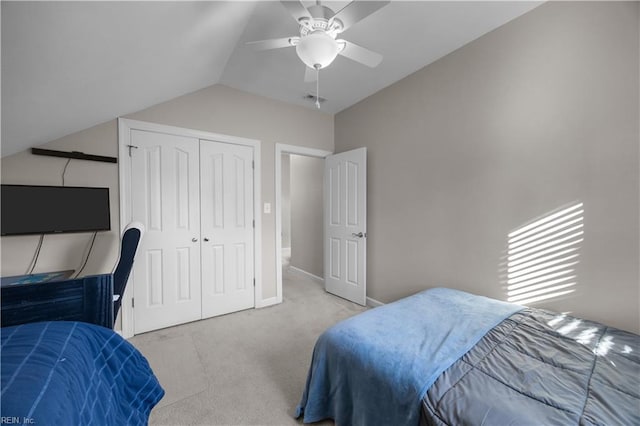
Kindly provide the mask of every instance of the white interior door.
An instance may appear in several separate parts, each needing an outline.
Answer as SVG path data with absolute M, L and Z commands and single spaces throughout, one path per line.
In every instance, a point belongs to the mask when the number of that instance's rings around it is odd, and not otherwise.
M 202 318 L 211 317 L 254 307 L 254 254 L 253 151 L 251 147 L 211 141 L 200 141 L 202 258 Z
M 131 149 L 131 191 L 132 219 L 143 223 L 146 229 L 132 273 L 134 285 L 134 332 L 139 333 L 200 319 L 201 315 L 200 258 L 200 223 L 198 139 L 140 130 L 131 130 L 131 144 L 138 149 Z
M 328 292 L 362 305 L 366 305 L 366 239 L 367 235 L 366 218 L 366 148 L 360 148 L 355 150 L 328 156 L 325 160 L 324 183 L 325 192 L 324 211 L 325 230 L 324 261 L 325 287 Z

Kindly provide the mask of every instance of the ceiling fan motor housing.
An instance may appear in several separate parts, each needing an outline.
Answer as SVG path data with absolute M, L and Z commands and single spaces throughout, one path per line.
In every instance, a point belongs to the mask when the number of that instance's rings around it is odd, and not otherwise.
M 300 35 L 303 37 L 311 33 L 318 31 L 323 31 L 327 33 L 335 39 L 338 33 L 342 32 L 343 24 L 339 19 L 332 19 L 335 13 L 328 7 L 320 5 L 316 5 L 308 8 L 308 11 L 312 18 L 313 19 L 305 18 L 301 18 L 299 22 L 300 24 Z

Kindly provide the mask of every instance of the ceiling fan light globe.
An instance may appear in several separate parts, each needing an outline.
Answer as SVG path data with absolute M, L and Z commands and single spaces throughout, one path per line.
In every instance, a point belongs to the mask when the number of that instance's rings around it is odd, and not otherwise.
M 299 42 L 296 46 L 296 52 L 301 60 L 310 68 L 319 69 L 326 67 L 333 62 L 341 48 L 334 38 L 324 32 L 317 31 L 301 38 Z

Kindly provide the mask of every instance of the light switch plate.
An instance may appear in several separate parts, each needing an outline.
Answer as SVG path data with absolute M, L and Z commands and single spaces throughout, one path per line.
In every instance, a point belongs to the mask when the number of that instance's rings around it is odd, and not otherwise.
M 263 210 L 265 214 L 270 214 L 271 212 L 271 204 L 269 203 L 264 203 L 264 210 Z

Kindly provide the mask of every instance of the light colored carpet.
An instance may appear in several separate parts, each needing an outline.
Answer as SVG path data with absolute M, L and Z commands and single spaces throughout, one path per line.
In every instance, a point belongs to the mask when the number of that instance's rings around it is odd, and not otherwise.
M 147 358 L 167 394 L 150 415 L 150 425 L 297 425 L 301 422 L 292 417 L 302 394 L 315 341 L 324 330 L 335 323 L 367 309 L 325 292 L 321 283 L 298 274 L 284 271 L 283 277 L 283 303 L 272 307 L 245 311 L 152 332 L 136 336 L 130 340 Z

